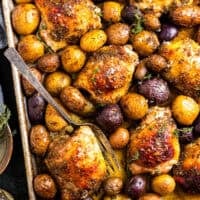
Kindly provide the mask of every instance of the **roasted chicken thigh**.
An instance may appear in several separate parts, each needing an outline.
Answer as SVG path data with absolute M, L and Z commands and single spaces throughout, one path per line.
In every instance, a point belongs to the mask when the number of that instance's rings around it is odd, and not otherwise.
M 56 137 L 50 145 L 45 161 L 47 167 L 50 172 L 55 179 L 60 189 L 61 193 L 61 200 L 75 200 L 80 199 L 82 192 L 86 191 L 93 192 L 98 189 L 101 183 L 104 179 L 106 174 L 106 164 L 103 156 L 93 132 L 88 126 L 83 126 L 76 130 L 72 138 L 66 135 Z
M 169 108 L 165 107 L 152 107 L 147 115 L 141 123 L 136 129 L 131 132 L 131 137 L 127 156 L 129 168 L 132 174 L 139 174 L 148 172 L 152 174 L 161 173 L 166 173 L 171 170 L 172 166 L 178 162 L 180 150 L 178 139 L 174 134 L 176 127 L 175 123 L 171 117 L 171 113 Z

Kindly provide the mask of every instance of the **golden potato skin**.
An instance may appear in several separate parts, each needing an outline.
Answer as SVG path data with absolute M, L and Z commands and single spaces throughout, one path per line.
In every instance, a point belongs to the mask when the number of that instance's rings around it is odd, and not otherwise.
M 106 33 L 102 30 L 92 30 L 88 32 L 81 37 L 80 42 L 80 46 L 84 51 L 89 52 L 93 52 L 97 50 L 101 47 L 106 43 L 107 37 Z
M 147 74 L 148 70 L 146 66 L 147 59 L 146 58 L 142 60 L 141 60 L 139 64 L 136 66 L 136 70 L 134 76 L 135 78 L 139 80 L 143 80 L 144 79 L 146 74 Z
M 71 84 L 71 80 L 70 76 L 65 73 L 60 71 L 55 71 L 57 72 L 54 72 L 48 75 L 47 76 L 45 80 L 45 84 L 44 82 L 46 88 L 49 92 L 51 95 L 55 96 L 59 95 L 63 88 L 70 85 Z
M 70 86 L 63 88 L 62 92 L 61 90 L 60 98 L 64 106 L 71 111 L 80 115 L 86 116 L 91 114 L 94 113 L 95 109 L 94 105 L 85 98 L 77 88 Z
M 17 33 L 21 35 L 27 35 L 33 33 L 37 28 L 39 24 L 40 20 L 40 16 L 39 12 L 36 7 L 32 4 L 18 4 L 14 9 L 12 13 L 12 24 L 15 31 Z
M 54 195 L 55 197 L 57 191 L 55 183 L 53 179 L 47 174 L 39 174 L 41 175 L 37 175 L 34 179 L 33 183 L 34 189 L 37 195 L 41 197 L 46 199 L 50 199 L 54 198 Z
M 76 45 L 71 45 L 73 46 L 68 46 L 62 51 L 61 56 L 62 65 L 64 70 L 69 73 L 74 73 L 80 71 L 81 69 L 84 65 L 86 60 L 86 56 L 84 52 Z
M 146 193 L 146 194 L 140 197 L 139 200 L 162 200 L 161 197 L 156 194 L 152 193 Z
M 114 200 L 112 199 L 119 200 L 133 200 L 131 198 L 123 194 L 117 194 L 119 195 L 110 196 L 106 196 L 102 199 L 105 200 Z
M 34 1 L 32 0 L 16 0 L 14 1 L 18 4 L 23 3 L 29 3 Z
M 156 13 L 147 13 L 143 16 L 144 24 L 145 28 L 148 30 L 155 31 L 160 29 L 161 25 L 161 24 L 158 17 L 154 14 Z
M 119 194 L 121 191 L 123 186 L 123 182 L 121 178 L 117 177 L 109 177 L 109 179 L 108 177 L 104 183 L 104 190 L 106 193 L 106 194 L 111 196 Z
M 127 43 L 129 38 L 130 28 L 127 24 L 121 23 L 116 23 L 111 25 L 107 28 L 106 32 L 108 39 L 107 39 L 109 44 L 119 45 L 123 45 Z
M 102 12 L 103 10 L 103 19 L 109 22 L 115 22 L 115 23 L 120 21 L 121 19 L 121 10 L 123 9 L 123 5 L 117 2 L 111 1 L 106 1 L 108 2 L 104 2 L 103 5 Z
M 49 133 L 45 127 L 46 126 L 40 125 L 36 125 L 32 127 L 30 133 L 30 144 L 32 152 L 36 154 L 36 155 L 43 156 L 45 154 L 50 143 L 50 137 Z
M 45 115 L 45 124 L 49 131 L 55 132 L 60 131 L 65 128 L 68 124 L 67 123 L 53 107 L 49 104 L 48 104 L 46 108 Z
M 34 87 L 28 82 L 30 81 L 28 81 L 22 76 L 21 80 L 22 82 L 23 89 L 26 96 L 30 96 L 36 91 Z M 30 70 L 35 77 L 41 82 L 42 82 L 42 76 L 41 72 L 34 67 L 31 67 Z
M 185 5 L 178 7 L 171 12 L 171 17 L 174 23 L 177 23 L 175 24 L 180 25 L 186 27 L 192 27 L 200 24 L 200 8 L 199 6 L 191 5 Z
M 173 192 L 175 188 L 176 184 L 174 178 L 167 174 L 163 174 L 158 176 L 157 176 L 153 178 L 152 183 L 152 190 L 157 193 L 161 195 L 166 195 Z
M 172 113 L 174 117 L 180 124 L 185 125 L 191 125 L 197 117 L 199 113 L 199 106 L 196 101 L 192 98 L 188 96 L 180 95 L 175 98 L 175 99 L 172 103 Z
M 60 64 L 60 60 L 58 54 L 54 53 L 48 53 L 46 54 L 40 58 L 39 59 L 37 65 L 38 69 L 39 69 L 44 72 L 48 73 L 56 71 L 59 68 Z
M 132 37 L 131 40 L 133 47 L 136 51 L 138 53 L 142 56 L 149 56 L 151 54 L 157 49 L 159 45 L 159 41 L 156 34 L 153 32 L 148 31 L 144 30 L 143 30 Z
M 123 111 L 126 115 L 128 117 L 131 119 L 136 120 L 143 118 L 146 114 L 148 110 L 148 105 L 147 101 L 142 95 L 135 93 L 129 93 L 125 95 L 121 98 L 121 99 L 120 103 Z
M 123 148 L 128 144 L 130 136 L 129 132 L 126 128 L 120 127 L 115 131 L 115 132 L 110 135 L 109 140 L 109 141 L 111 145 L 114 149 L 121 149 Z
M 42 56 L 44 55 L 45 49 L 43 43 L 37 39 L 38 38 L 34 35 L 28 35 L 26 36 L 25 36 L 21 39 L 20 40 L 17 47 L 19 54 L 21 55 L 25 62 L 32 63 L 33 63 Z

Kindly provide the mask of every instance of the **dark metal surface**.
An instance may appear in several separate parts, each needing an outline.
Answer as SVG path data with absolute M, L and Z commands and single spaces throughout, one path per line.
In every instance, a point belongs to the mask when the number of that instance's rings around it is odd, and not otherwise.
M 7 168 L 4 173 L 0 176 L 0 188 L 2 188 L 6 190 L 12 194 L 16 200 L 28 200 L 27 189 L 26 178 L 25 174 L 24 161 L 23 157 L 21 141 L 18 126 L 18 122 L 16 106 L 15 101 L 13 85 L 12 80 L 11 69 L 9 63 L 3 55 L 4 48 L 5 48 L 7 44 L 3 25 L 2 10 L 0 10 L 0 50 L 0 64 L 0 85 L 2 86 L 2 90 L 0 87 L 0 102 L 4 101 L 5 104 L 10 108 L 11 112 L 11 118 L 9 122 L 11 129 L 13 133 L 14 145 L 13 154 L 10 162 Z

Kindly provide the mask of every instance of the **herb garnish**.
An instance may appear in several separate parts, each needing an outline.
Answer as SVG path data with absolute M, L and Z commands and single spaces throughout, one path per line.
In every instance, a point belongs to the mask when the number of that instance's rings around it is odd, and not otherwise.
M 178 129 L 178 128 L 174 130 L 173 134 L 177 137 L 180 135 L 178 134 L 184 134 L 188 132 L 191 132 L 193 129 L 193 127 L 186 127 L 184 128 Z
M 131 32 L 135 34 L 139 33 L 144 29 L 142 25 L 143 23 L 143 19 L 140 15 L 136 14 L 135 14 L 134 18 L 135 16 L 135 22 L 134 26 L 131 30 Z
M 3 130 L 8 121 L 10 117 L 11 113 L 7 106 L 3 105 L 0 105 L 0 132 Z
M 139 155 L 139 151 L 136 151 L 133 155 L 129 161 L 129 163 L 130 163 L 139 159 L 140 153 Z

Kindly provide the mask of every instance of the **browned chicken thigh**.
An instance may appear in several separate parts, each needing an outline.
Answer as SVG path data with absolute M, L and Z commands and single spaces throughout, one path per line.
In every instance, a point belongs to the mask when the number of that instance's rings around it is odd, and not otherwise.
M 118 46 L 111 45 L 109 46 L 105 46 L 100 49 L 91 56 L 86 64 L 84 68 L 79 74 L 75 82 L 75 86 L 85 90 L 91 94 L 91 98 L 97 103 L 107 104 L 111 103 L 115 103 L 120 100 L 123 95 L 126 94 L 129 88 L 135 68 L 138 63 L 138 57 L 136 53 L 132 49 L 130 45 Z
M 167 173 L 171 169 L 173 165 L 177 163 L 178 161 L 180 150 L 179 144 L 177 136 L 175 136 L 174 132 L 176 128 L 176 125 L 171 117 L 171 113 L 169 108 L 165 107 L 152 107 L 147 115 L 141 123 L 136 129 L 131 132 L 131 137 L 129 146 L 128 151 L 128 163 L 130 171 L 134 174 L 146 173 L 148 172 L 152 174 L 161 173 Z
M 55 179 L 60 189 L 61 193 L 61 200 L 79 200 L 83 191 L 93 192 L 98 189 L 101 183 L 104 179 L 106 174 L 106 164 L 103 156 L 93 132 L 88 126 L 83 126 L 77 129 L 72 137 L 66 135 L 56 137 L 50 145 L 45 161 L 47 167 L 51 174 Z
M 43 37 L 46 37 L 46 40 L 52 40 L 51 42 L 47 41 L 53 45 L 53 46 L 58 45 L 62 46 L 66 45 L 65 42 L 69 43 L 73 43 L 77 41 L 84 33 L 91 29 L 96 29 L 101 28 L 101 20 L 99 14 L 99 8 L 90 0 L 58 0 L 54 1 L 48 0 L 35 0 L 35 5 L 39 8 L 45 28 L 39 32 L 41 32 Z M 55 47 L 56 50 L 59 47 Z M 46 36 L 48 34 L 51 36 Z

